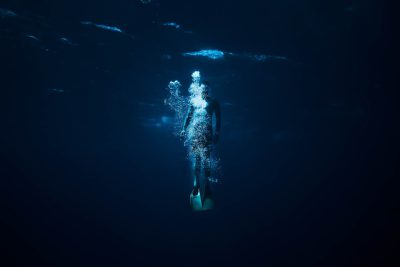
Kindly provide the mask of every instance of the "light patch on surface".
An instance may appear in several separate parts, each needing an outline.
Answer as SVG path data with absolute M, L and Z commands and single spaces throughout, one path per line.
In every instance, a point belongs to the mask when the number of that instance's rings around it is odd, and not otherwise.
M 119 28 L 115 26 L 111 26 L 103 24 L 100 24 L 94 23 L 90 21 L 81 21 L 81 24 L 84 25 L 90 25 L 95 27 L 101 29 L 114 32 L 123 33 L 125 32 Z
M 224 58 L 224 54 L 225 54 L 223 51 L 211 49 L 206 49 L 204 50 L 197 51 L 191 52 L 186 52 L 181 55 L 185 56 L 200 57 L 204 57 L 209 58 L 215 60 Z
M 2 18 L 13 17 L 17 17 L 17 14 L 13 11 L 8 9 L 0 8 L 0 17 Z
M 251 60 L 255 61 L 264 62 L 270 60 L 287 60 L 287 58 L 282 56 L 263 55 L 251 54 L 245 54 L 245 58 L 246 57 Z
M 99 29 L 112 32 L 121 34 L 127 36 L 133 40 L 136 38 L 131 34 L 130 34 L 119 28 L 119 27 L 102 24 L 98 24 L 90 21 L 81 21 L 80 23 L 83 25 L 91 26 Z
M 73 42 L 67 38 L 66 37 L 63 37 L 59 38 L 59 41 L 64 44 L 71 46 L 77 46 L 78 44 Z
M 174 28 L 176 29 L 180 29 L 181 27 L 180 25 L 174 22 L 166 22 L 162 24 L 163 26 L 168 27 Z
M 239 58 L 253 61 L 258 62 L 265 62 L 271 60 L 281 60 L 285 61 L 289 59 L 283 56 L 267 55 L 263 54 L 241 53 L 236 53 L 218 50 L 216 49 L 203 49 L 205 50 L 201 50 L 192 52 L 186 52 L 182 53 L 183 56 L 188 57 L 205 57 L 213 60 L 217 60 L 222 59 L 226 57 Z
M 37 37 L 31 34 L 24 34 L 24 36 L 35 41 L 40 42 L 40 39 Z
M 285 58 L 287 57 L 274 55 L 256 54 L 250 53 L 245 52 L 247 53 L 229 53 L 229 55 L 231 55 L 233 57 L 244 59 L 257 62 L 264 62 L 274 60 L 281 60 L 285 61 L 289 59 Z
M 46 47 L 44 43 L 43 43 L 41 39 L 40 39 L 36 36 L 32 34 L 26 33 L 22 35 L 29 40 L 28 41 L 32 46 L 37 48 L 43 51 L 47 52 L 51 52 L 49 48 Z

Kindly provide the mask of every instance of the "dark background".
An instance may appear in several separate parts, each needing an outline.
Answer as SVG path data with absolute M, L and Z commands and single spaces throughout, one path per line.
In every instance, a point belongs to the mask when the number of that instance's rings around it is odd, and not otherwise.
M 0 185 L 1 260 L 7 262 L 6 266 L 206 266 L 388 266 L 398 253 L 395 215 L 398 210 L 396 178 L 399 172 L 397 97 L 398 91 L 395 63 L 394 9 L 384 1 L 313 1 L 309 0 L 239 1 L 154 1 L 148 4 L 132 0 L 94 1 L 0 1 L 0 8 L 13 10 L 19 17 L 0 17 L 0 70 L 1 76 Z M 212 212 L 195 213 L 190 210 L 188 198 L 191 188 L 190 172 L 185 150 L 168 125 L 156 126 L 162 116 L 174 115 L 163 105 L 168 81 L 178 79 L 188 88 L 191 73 L 198 68 L 212 85 L 214 95 L 222 104 L 223 127 L 218 150 L 222 165 L 221 174 L 222 183 L 215 186 L 217 206 Z M 182 57 L 181 52 L 212 48 L 230 52 L 285 56 L 288 60 L 272 60 L 257 62 L 242 58 L 211 59 Z M 120 34 L 81 25 L 80 20 L 120 26 L 127 34 Z M 159 25 L 167 20 L 181 24 L 183 29 L 171 29 Z M 74 45 L 59 42 L 60 37 L 68 37 Z M 27 34 L 36 36 L 38 40 L 30 39 Z

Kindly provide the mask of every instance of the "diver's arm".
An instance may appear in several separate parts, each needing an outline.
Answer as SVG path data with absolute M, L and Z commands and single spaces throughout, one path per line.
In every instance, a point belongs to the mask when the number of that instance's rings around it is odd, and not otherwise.
M 185 132 L 190 123 L 192 119 L 194 111 L 194 107 L 191 105 L 189 108 L 187 115 L 185 119 L 185 121 L 183 126 L 183 130 L 181 131 Z
M 221 112 L 219 103 L 216 100 L 214 104 L 215 106 L 214 110 L 215 114 L 215 118 L 216 120 L 214 136 L 215 138 L 215 142 L 218 142 L 219 137 L 220 133 L 221 125 Z

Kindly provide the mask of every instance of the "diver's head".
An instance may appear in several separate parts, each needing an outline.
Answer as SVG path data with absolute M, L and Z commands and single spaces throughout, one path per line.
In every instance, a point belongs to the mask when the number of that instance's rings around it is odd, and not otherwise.
M 200 72 L 198 71 L 194 71 L 191 76 L 192 76 L 192 79 L 193 83 L 200 83 L 201 75 L 200 77 Z

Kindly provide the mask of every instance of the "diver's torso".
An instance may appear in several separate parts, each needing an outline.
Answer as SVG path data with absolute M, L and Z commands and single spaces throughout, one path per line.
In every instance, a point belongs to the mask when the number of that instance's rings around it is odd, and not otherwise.
M 212 136 L 212 116 L 215 110 L 216 103 L 215 100 L 210 97 L 206 97 L 206 105 L 202 106 L 194 106 L 194 110 L 192 123 L 194 140 L 198 140 L 205 144 L 211 142 Z

